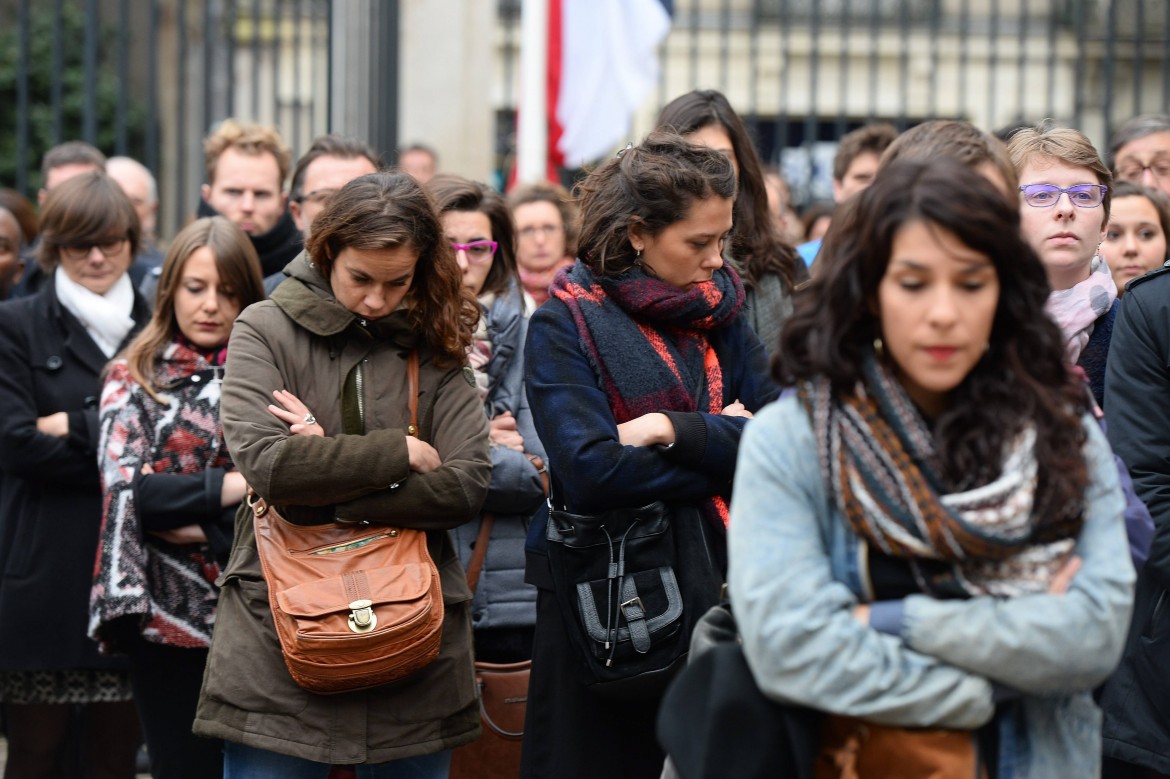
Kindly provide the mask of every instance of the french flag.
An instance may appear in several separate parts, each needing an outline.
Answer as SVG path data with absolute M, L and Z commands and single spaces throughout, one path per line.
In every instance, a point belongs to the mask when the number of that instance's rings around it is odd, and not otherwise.
M 660 69 L 657 49 L 671 28 L 672 0 L 548 0 L 548 145 L 550 165 L 572 168 L 600 159 L 628 138 L 633 115 L 659 80 Z

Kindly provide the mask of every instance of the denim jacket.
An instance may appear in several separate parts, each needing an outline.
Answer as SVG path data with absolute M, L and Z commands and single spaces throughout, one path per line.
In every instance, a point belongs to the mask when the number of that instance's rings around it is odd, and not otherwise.
M 834 505 L 819 469 L 816 441 L 806 412 L 795 396 L 787 396 L 762 411 L 745 431 L 735 480 L 729 533 L 730 589 L 747 659 L 762 692 L 775 699 L 888 725 L 980 728 L 997 713 L 992 687 L 1016 690 L 1020 697 L 1000 716 L 1000 779 L 1095 778 L 1100 764 L 1100 714 L 1088 692 L 1108 676 L 1119 658 L 1130 613 L 1134 580 L 1122 517 L 1124 504 L 1111 451 L 1093 419 L 1084 418 L 1090 483 L 1085 496 L 1085 521 L 1075 550 L 1083 564 L 1065 595 L 1036 594 L 1004 599 L 986 596 L 944 601 L 917 594 L 903 599 L 900 635 L 890 635 L 860 623 L 852 615 L 853 606 L 868 601 L 863 543 Z

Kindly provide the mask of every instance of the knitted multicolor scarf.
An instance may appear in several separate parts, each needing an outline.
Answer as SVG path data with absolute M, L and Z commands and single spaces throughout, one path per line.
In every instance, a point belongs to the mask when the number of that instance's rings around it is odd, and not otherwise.
M 549 291 L 567 306 L 577 327 L 582 349 L 593 367 L 618 425 L 648 413 L 667 411 L 720 413 L 724 404 L 722 370 L 707 335 L 710 330 L 729 325 L 740 311 L 745 297 L 741 279 L 727 266 L 717 271 L 711 280 L 681 290 L 634 267 L 616 277 L 596 277 L 585 264 L 579 262 L 557 274 Z M 726 501 L 717 495 L 708 500 L 708 517 L 726 528 L 728 513 Z
M 986 594 L 1005 597 L 1045 591 L 1072 551 L 1079 528 L 1068 526 L 1055 533 L 1056 540 L 1035 541 L 1037 519 L 1032 512 L 1038 471 L 1034 455 L 1035 430 L 1023 430 L 1006 452 L 999 478 L 968 491 L 946 494 L 932 437 L 923 418 L 900 385 L 870 354 L 864 363 L 864 379 L 849 396 L 835 397 L 827 378 L 805 383 L 799 389 L 799 396 L 809 412 L 818 444 L 821 469 L 835 502 L 855 533 L 889 556 L 910 560 L 932 560 L 950 563 L 950 576 L 917 576 L 929 594 L 939 597 L 960 597 Z M 1045 528 L 1045 539 L 1053 539 L 1053 528 Z

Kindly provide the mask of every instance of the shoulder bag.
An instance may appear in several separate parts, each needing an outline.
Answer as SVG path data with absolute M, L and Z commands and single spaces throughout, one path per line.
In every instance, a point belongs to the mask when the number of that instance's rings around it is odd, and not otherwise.
M 599 695 L 621 699 L 650 699 L 659 696 L 675 672 L 685 664 L 693 625 L 718 600 L 724 577 L 711 539 L 712 530 L 698 506 L 673 505 L 658 501 L 639 508 L 617 509 L 594 515 L 575 514 L 551 504 L 546 537 L 556 600 L 570 640 L 583 667 L 585 682 Z
M 475 665 L 476 681 L 479 692 L 482 733 L 476 741 L 454 750 L 450 770 L 450 779 L 516 779 L 519 775 L 531 660 L 505 664 L 490 663 L 476 660 Z M 468 585 L 474 595 L 482 570 L 494 522 L 494 514 L 484 513 L 467 570 Z M 539 471 L 543 468 L 538 459 L 532 456 Z
M 726 776 L 748 779 L 785 777 L 795 779 L 987 779 L 987 769 L 975 732 L 934 728 L 911 728 L 880 725 L 769 699 L 759 690 L 745 657 L 729 604 L 712 607 L 695 628 L 691 662 L 672 682 L 658 711 L 657 732 L 675 775 L 681 779 L 720 779 Z
M 428 551 L 425 531 L 378 524 L 333 522 L 321 525 L 296 525 L 282 518 L 277 510 L 250 490 L 247 501 L 254 514 L 256 541 L 274 620 L 285 662 L 295 682 L 314 693 L 333 694 L 374 687 L 405 677 L 432 662 L 439 652 L 444 609 L 439 573 Z M 418 435 L 418 356 L 412 352 L 408 361 L 411 434 Z

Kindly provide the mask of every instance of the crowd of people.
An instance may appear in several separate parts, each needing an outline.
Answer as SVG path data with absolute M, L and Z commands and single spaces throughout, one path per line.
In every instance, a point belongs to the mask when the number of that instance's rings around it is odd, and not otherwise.
M 793 777 L 1150 778 L 1170 775 L 1165 663 L 1170 660 L 1170 402 L 1170 272 L 1170 117 L 1139 116 L 1118 129 L 1106 157 L 1078 130 L 1047 122 L 990 133 L 961 120 L 860 127 L 839 140 L 831 208 L 814 203 L 798 215 L 783 177 L 762 162 L 746 126 L 722 93 L 696 89 L 666 104 L 652 133 L 594 167 L 569 191 L 555 183 L 519 185 L 507 193 L 438 169 L 439 154 L 421 143 L 401 149 L 393 166 L 359 138 L 317 137 L 297 161 L 274 128 L 225 120 L 207 138 L 199 210 L 169 242 L 157 233 L 157 183 L 141 163 L 69 141 L 44 155 L 38 204 L 0 188 L 0 695 L 9 777 L 131 777 L 143 743 L 153 777 L 448 777 L 454 751 L 480 737 L 481 708 L 473 663 L 531 663 L 520 771 L 523 777 L 718 777 L 660 742 L 663 693 L 680 663 L 633 695 L 595 684 L 583 671 L 577 620 L 593 590 L 566 595 L 550 510 L 603 518 L 662 505 L 709 543 L 711 577 L 725 584 L 751 689 L 788 728 L 761 737 L 802 765 Z M 328 696 L 304 689 L 286 667 L 252 518 L 259 500 L 296 526 L 356 522 L 421 530 L 441 583 L 442 629 L 438 656 L 403 680 Z M 613 644 L 658 641 L 643 572 L 625 572 L 626 530 L 607 565 L 622 602 L 605 606 L 607 667 L 625 662 Z M 721 713 L 709 699 L 675 715 L 701 734 Z M 727 769 L 756 747 L 697 740 Z

